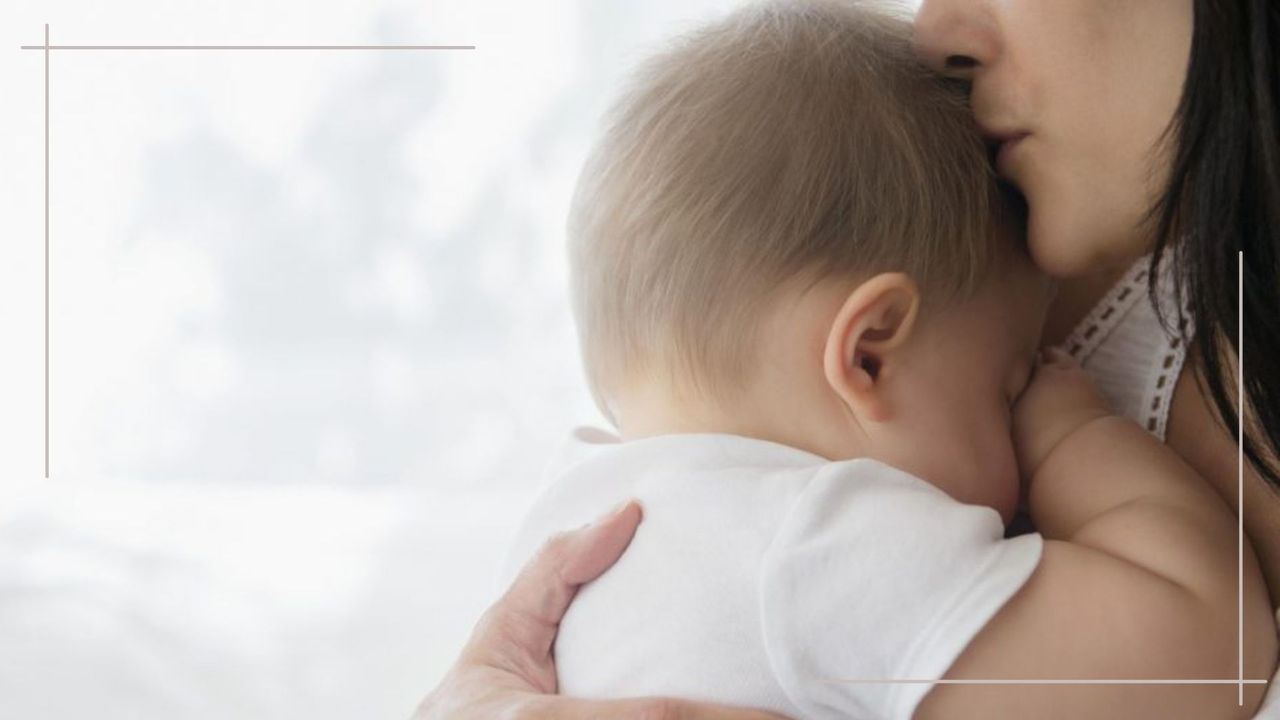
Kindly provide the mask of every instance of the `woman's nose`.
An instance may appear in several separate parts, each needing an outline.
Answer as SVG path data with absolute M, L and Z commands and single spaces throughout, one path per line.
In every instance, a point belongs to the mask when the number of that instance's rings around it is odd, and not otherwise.
M 952 77 L 971 79 L 979 69 L 992 63 L 998 53 L 999 39 L 995 18 L 988 0 L 923 0 L 915 19 L 914 38 L 917 52 L 924 62 L 937 71 Z

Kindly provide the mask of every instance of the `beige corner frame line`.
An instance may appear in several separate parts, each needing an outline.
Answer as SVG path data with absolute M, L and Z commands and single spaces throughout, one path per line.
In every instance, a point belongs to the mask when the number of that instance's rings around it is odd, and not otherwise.
M 50 244 L 49 87 L 50 52 L 56 51 L 381 51 L 475 50 L 475 45 L 58 45 L 50 45 L 49 24 L 44 24 L 44 45 L 21 45 L 20 50 L 40 50 L 44 57 L 44 325 L 44 475 L 46 480 L 50 478 L 49 403 L 49 251 Z M 975 684 L 998 685 L 1030 684 L 1049 685 L 1103 685 L 1124 684 L 1169 685 L 1236 684 L 1238 688 L 1238 704 L 1243 706 L 1243 689 L 1246 684 L 1268 684 L 1267 679 L 1244 679 L 1243 671 L 1243 440 L 1238 444 L 1238 651 L 1238 677 L 1234 679 L 980 679 L 963 680 L 823 678 L 821 682 L 851 684 Z M 1238 326 L 1238 397 L 1243 397 L 1244 328 L 1243 321 L 1243 251 L 1238 258 L 1239 321 Z M 1238 414 L 1238 437 L 1243 439 L 1243 409 Z

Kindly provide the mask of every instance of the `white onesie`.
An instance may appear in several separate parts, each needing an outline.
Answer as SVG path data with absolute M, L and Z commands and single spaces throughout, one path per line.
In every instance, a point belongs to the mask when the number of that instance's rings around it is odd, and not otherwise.
M 975 635 L 1024 583 L 1041 558 L 1042 538 L 1036 533 L 1005 540 L 999 514 L 989 507 L 962 504 L 923 480 L 868 458 L 836 462 L 772 442 L 718 434 L 674 434 L 621 443 L 601 430 L 579 429 L 555 466 L 556 477 L 530 511 L 507 561 L 504 586 L 549 534 L 588 523 L 620 501 L 634 497 L 643 503 L 645 518 L 626 553 L 608 572 L 579 592 L 561 625 L 555 650 L 561 692 L 575 697 L 673 696 L 760 708 L 802 718 L 908 718 L 932 685 L 847 681 L 938 680 Z

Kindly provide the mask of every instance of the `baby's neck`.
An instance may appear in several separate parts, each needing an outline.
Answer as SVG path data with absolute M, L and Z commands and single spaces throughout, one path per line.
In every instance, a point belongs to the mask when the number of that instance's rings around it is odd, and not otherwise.
M 685 397 L 657 383 L 632 383 L 626 390 L 617 394 L 613 403 L 614 414 L 622 440 L 626 441 L 659 435 L 697 433 L 722 433 L 757 437 L 768 432 L 752 421 L 755 414 L 748 408 L 730 408 L 710 400 Z
M 627 378 L 607 394 L 623 440 L 668 434 L 724 433 L 781 443 L 834 461 L 865 456 L 870 445 L 851 425 L 847 412 L 823 374 L 822 352 L 834 318 L 849 292 L 842 283 L 810 285 L 791 293 L 781 291 L 759 322 L 754 345 L 745 350 L 753 359 L 751 369 L 733 383 L 732 392 L 715 397 L 706 392 L 695 392 L 685 383 L 654 370 Z
M 729 400 L 715 400 L 690 396 L 674 391 L 660 383 L 633 383 L 613 397 L 613 414 L 623 441 L 670 434 L 730 434 L 783 444 L 833 460 L 840 459 L 822 439 L 827 429 L 814 413 L 815 402 L 798 389 L 792 394 L 773 397 L 766 389 Z

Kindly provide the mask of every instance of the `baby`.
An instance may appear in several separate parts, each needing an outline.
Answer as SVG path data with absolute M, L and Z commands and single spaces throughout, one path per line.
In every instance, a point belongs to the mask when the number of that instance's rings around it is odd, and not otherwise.
M 1036 347 L 1051 289 L 1019 244 L 1018 217 L 1002 203 L 962 96 L 916 65 L 905 20 L 853 2 L 785 2 L 750 7 L 682 39 L 646 65 L 618 106 L 580 181 L 570 226 L 575 308 L 584 359 L 595 398 L 621 436 L 580 429 L 555 468 L 555 479 L 531 511 L 508 562 L 511 574 L 548 535 L 583 523 L 628 497 L 641 500 L 646 518 L 619 563 L 578 595 L 561 625 L 555 651 L 561 692 L 577 696 L 665 695 L 757 707 L 800 718 L 1244 717 L 1235 685 L 933 684 L 940 679 L 1232 679 L 1237 673 L 1236 521 L 1215 493 L 1170 451 L 1131 421 L 1112 415 L 1081 370 L 1059 353 L 1036 362 Z M 1252 555 L 1245 555 L 1244 618 L 1254 628 L 1269 627 L 1270 609 Z M 1275 638 L 1263 632 L 1247 646 L 1247 667 L 1271 669 Z M 1022 492 L 1039 532 L 1004 537 Z

